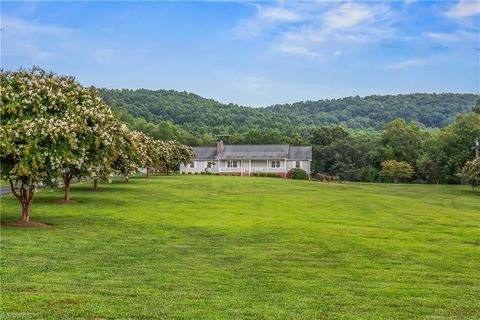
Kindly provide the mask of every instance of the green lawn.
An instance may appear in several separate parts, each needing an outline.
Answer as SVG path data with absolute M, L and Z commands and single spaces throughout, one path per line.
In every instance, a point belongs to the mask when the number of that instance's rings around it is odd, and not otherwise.
M 278 179 L 207 176 L 173 176 L 132 179 L 130 185 L 116 181 L 110 185 L 102 185 L 104 192 L 90 192 L 91 184 L 75 185 L 71 196 L 80 203 L 72 205 L 53 204 L 62 196 L 62 191 L 42 191 L 37 194 L 32 211 L 32 220 L 49 223 L 54 227 L 22 229 L 2 227 L 1 273 L 2 291 L 1 318 L 68 318 L 147 319 L 158 318 L 181 319 L 411 319 L 418 318 L 441 319 L 480 319 L 480 193 L 461 186 L 395 185 L 379 184 L 328 184 Z M 1 198 L 1 221 L 17 220 L 20 215 L 19 205 L 11 194 Z

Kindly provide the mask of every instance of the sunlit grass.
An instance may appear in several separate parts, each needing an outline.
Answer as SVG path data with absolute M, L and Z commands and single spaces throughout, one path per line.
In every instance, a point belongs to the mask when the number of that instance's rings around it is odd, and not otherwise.
M 75 185 L 71 196 L 78 204 L 60 205 L 53 202 L 62 197 L 62 191 L 39 191 L 32 207 L 32 220 L 54 225 L 48 228 L 22 229 L 2 227 L 2 269 L 2 317 L 21 318 L 94 318 L 253 319 L 376 318 L 403 319 L 424 318 L 479 319 L 480 308 L 480 193 L 461 186 L 364 184 L 330 184 L 269 178 L 201 176 L 134 178 L 128 185 L 116 180 L 112 185 L 101 185 L 105 192 L 91 192 L 91 184 Z M 20 208 L 12 194 L 1 198 L 2 221 L 12 221 L 20 218 Z

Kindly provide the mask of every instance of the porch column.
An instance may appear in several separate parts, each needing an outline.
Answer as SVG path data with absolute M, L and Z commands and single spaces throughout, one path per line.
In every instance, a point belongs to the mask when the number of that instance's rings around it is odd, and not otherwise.
M 266 163 L 267 163 L 266 170 L 267 174 L 269 171 L 269 161 L 267 158 Z
M 249 160 L 249 176 L 251 176 L 251 160 Z
M 220 165 L 220 161 L 218 158 L 217 163 L 217 173 L 220 173 L 221 171 Z
M 241 176 L 243 176 L 243 169 L 244 171 L 243 164 L 243 158 L 241 161 L 241 167 L 240 165 L 241 172 Z
M 287 168 L 287 159 L 284 159 L 284 178 L 286 178 Z

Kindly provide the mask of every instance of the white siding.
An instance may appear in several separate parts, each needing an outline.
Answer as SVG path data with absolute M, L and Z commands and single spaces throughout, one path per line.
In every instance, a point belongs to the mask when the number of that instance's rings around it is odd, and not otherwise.
M 288 160 L 287 163 L 287 171 L 288 171 L 293 168 L 296 168 L 296 162 L 299 161 L 300 163 L 300 169 L 305 170 L 308 174 L 310 171 L 310 161 L 302 160 Z
M 196 173 L 204 172 L 207 167 L 209 161 L 205 160 L 195 160 L 191 162 L 194 164 L 194 168 L 191 168 L 189 163 L 186 166 L 182 164 L 180 166 L 180 172 L 184 172 L 188 173 L 189 172 L 193 173 L 198 172 Z M 214 169 L 215 168 L 212 168 L 212 173 Z
M 213 162 L 216 164 L 211 169 L 211 173 L 226 172 L 243 172 L 244 175 L 248 175 L 250 168 L 250 160 L 237 160 L 237 167 L 228 167 L 228 161 L 224 160 L 219 161 L 205 160 L 193 160 L 194 168 L 190 168 L 190 164 L 185 165 L 181 164 L 180 167 L 180 171 L 186 173 L 190 172 L 194 174 L 195 172 L 199 173 L 205 171 L 209 162 Z M 291 169 L 296 167 L 296 160 L 291 160 L 279 159 L 280 164 L 280 168 L 272 168 L 272 160 L 268 160 L 268 166 L 267 164 L 267 160 L 251 160 L 251 173 L 264 173 L 268 172 L 277 173 L 282 173 L 287 172 Z M 308 173 L 310 173 L 310 161 L 306 160 L 300 160 L 300 168 L 304 170 Z

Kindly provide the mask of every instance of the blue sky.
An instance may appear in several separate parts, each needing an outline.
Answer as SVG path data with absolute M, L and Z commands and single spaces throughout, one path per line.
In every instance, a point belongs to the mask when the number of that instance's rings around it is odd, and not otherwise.
M 62 74 L 74 75 L 82 84 L 113 88 L 172 89 L 191 92 L 221 101 L 253 106 L 358 95 L 407 93 L 414 92 L 480 92 L 480 1 L 411 1 L 343 1 L 211 2 L 2 2 L 1 18 L 2 32 L 1 63 L 3 68 L 13 70 L 34 65 Z

